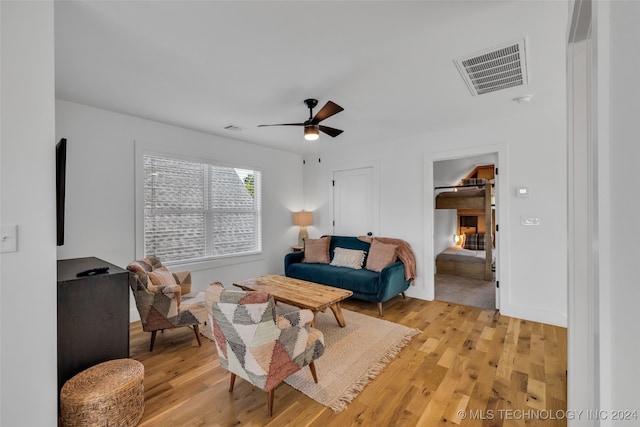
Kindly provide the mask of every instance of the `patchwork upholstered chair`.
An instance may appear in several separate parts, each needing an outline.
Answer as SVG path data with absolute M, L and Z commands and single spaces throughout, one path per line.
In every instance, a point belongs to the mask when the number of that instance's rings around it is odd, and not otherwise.
M 189 308 L 181 304 L 184 295 L 189 294 L 191 289 L 191 276 L 190 272 L 171 273 L 156 256 L 143 259 L 135 261 L 129 264 L 126 268 L 131 272 L 129 281 L 136 303 L 137 309 L 140 315 L 143 330 L 151 333 L 150 351 L 153 351 L 157 331 L 187 326 L 193 328 L 199 346 L 200 344 L 199 321 Z
M 268 392 L 268 415 L 272 415 L 275 389 L 284 379 L 308 365 L 311 371 L 314 381 L 318 382 L 314 361 L 324 353 L 324 337 L 321 331 L 310 327 L 314 315 L 308 310 L 298 310 L 277 317 L 273 296 L 264 292 L 248 292 L 237 290 L 227 290 L 219 283 L 213 282 L 206 291 L 205 302 L 208 311 L 209 319 L 221 366 L 231 373 L 229 392 L 233 391 L 235 379 L 239 376 L 255 386 Z

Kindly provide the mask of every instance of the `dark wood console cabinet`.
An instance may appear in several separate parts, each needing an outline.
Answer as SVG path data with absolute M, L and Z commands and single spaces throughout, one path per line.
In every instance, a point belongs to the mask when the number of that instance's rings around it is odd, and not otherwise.
M 128 271 L 95 257 L 57 260 L 57 345 L 58 367 L 58 392 L 67 380 L 83 370 L 99 363 L 109 360 L 129 357 L 129 296 Z M 78 272 L 105 266 L 110 267 L 107 273 L 84 277 L 76 277 Z

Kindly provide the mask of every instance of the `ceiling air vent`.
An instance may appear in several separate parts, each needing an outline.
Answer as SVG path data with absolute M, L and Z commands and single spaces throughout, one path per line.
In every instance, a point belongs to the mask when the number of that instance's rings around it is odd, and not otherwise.
M 480 95 L 512 87 L 528 84 L 525 38 L 516 42 L 495 48 L 484 50 L 455 60 L 456 65 L 473 96 Z

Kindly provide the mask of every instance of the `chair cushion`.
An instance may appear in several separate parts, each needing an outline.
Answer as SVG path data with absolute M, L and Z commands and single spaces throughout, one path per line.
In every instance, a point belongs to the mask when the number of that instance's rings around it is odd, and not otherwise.
M 147 273 L 147 274 L 153 285 L 157 286 L 168 285 L 178 285 L 173 275 L 167 267 L 161 267 L 154 270 Z

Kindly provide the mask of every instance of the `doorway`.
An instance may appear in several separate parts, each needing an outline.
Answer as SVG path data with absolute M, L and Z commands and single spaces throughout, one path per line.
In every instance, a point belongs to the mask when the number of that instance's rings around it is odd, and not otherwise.
M 496 208 L 494 187 L 498 181 L 495 172 L 498 161 L 498 153 L 487 154 L 443 160 L 433 162 L 433 172 L 434 194 L 452 195 L 456 201 L 452 204 L 442 204 L 434 203 L 434 216 L 433 241 L 435 270 L 434 275 L 434 299 L 492 310 L 499 308 L 499 297 L 496 282 L 497 249 L 495 245 L 496 225 Z M 473 204 L 477 194 L 486 194 L 487 202 L 480 207 Z M 468 193 L 474 197 L 461 196 Z M 478 245 L 480 239 L 483 243 Z

